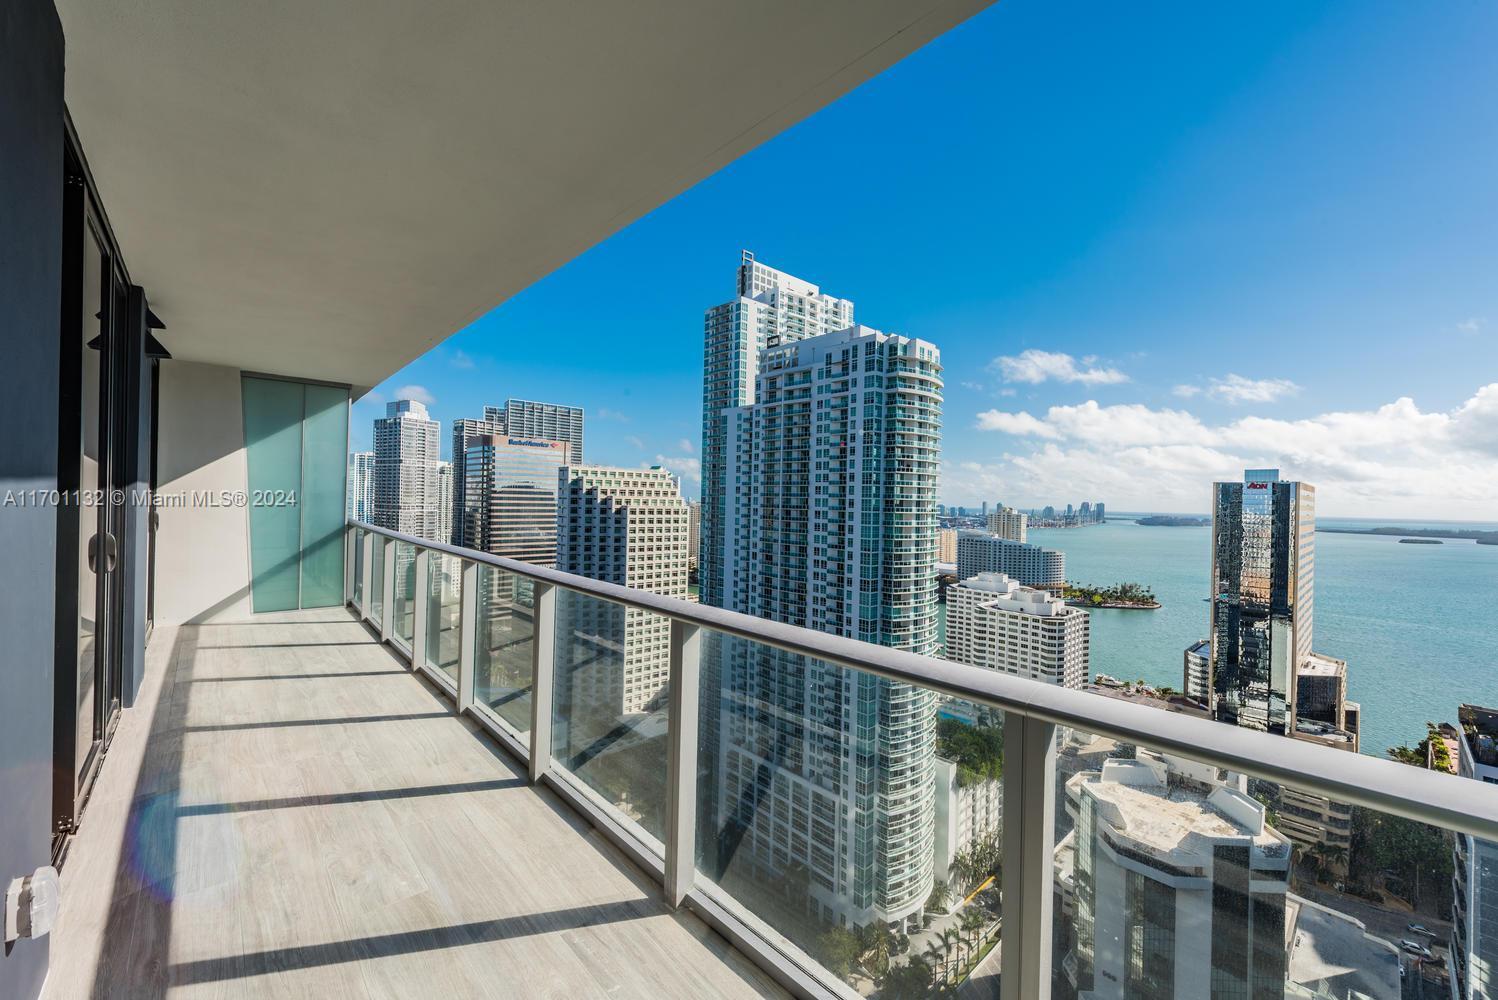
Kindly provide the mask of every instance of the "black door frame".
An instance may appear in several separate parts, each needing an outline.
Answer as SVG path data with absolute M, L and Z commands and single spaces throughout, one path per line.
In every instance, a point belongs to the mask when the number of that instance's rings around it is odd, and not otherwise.
M 71 124 L 67 121 L 64 156 L 63 257 L 60 305 L 60 362 L 57 549 L 54 672 L 53 856 L 60 862 L 69 835 L 74 832 L 119 718 L 123 681 L 123 601 L 132 555 L 124 546 L 124 490 L 130 490 L 129 441 L 139 422 L 140 387 L 130 383 L 130 352 L 140 352 L 145 339 L 127 307 L 132 285 Z M 85 347 L 84 292 L 85 226 L 91 231 L 100 251 L 99 381 L 100 461 L 95 495 L 81 495 L 82 367 Z M 86 518 L 98 519 L 98 564 L 113 556 L 114 567 L 95 575 L 95 690 L 92 719 L 80 721 L 77 710 L 79 637 L 80 527 Z M 83 760 L 79 760 L 78 738 L 81 725 L 92 725 L 94 738 Z

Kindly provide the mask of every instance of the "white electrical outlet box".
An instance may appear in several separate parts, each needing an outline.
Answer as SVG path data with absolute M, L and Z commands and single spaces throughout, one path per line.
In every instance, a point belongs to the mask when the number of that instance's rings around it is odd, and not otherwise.
M 61 894 L 59 874 L 55 868 L 45 865 L 28 876 L 13 879 L 6 892 L 4 912 L 5 942 L 9 943 L 23 937 L 32 938 L 44 936 L 53 929 L 60 911 Z

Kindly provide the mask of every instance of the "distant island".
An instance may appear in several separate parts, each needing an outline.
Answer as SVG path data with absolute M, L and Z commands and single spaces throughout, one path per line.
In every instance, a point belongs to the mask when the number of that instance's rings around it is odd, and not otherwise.
M 1426 539 L 1430 540 L 1447 539 L 1472 540 L 1481 545 L 1498 545 L 1498 531 L 1475 529 L 1417 528 L 1383 527 L 1366 529 L 1318 527 L 1319 532 L 1390 536 L 1399 536 L 1403 540 Z
M 1398 539 L 1399 544 L 1434 545 L 1439 545 L 1444 544 L 1443 539 L 1406 537 Z
M 1202 517 L 1167 515 L 1152 515 L 1136 519 L 1136 524 L 1147 526 L 1167 526 L 1196 527 L 1211 526 L 1211 518 Z
M 1089 585 L 1066 583 L 1062 595 L 1068 605 L 1097 609 L 1139 609 L 1152 610 L 1161 607 L 1152 590 L 1140 584 L 1126 582 L 1105 588 L 1100 588 Z

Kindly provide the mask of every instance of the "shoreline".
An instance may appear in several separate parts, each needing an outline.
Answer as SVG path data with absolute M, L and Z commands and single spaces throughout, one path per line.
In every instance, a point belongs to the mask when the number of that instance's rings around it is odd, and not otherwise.
M 1069 606 L 1079 607 L 1094 610 L 1156 610 L 1163 606 L 1159 602 L 1145 603 L 1106 602 L 1099 604 L 1095 604 L 1085 599 L 1077 598 L 1065 599 L 1065 603 Z

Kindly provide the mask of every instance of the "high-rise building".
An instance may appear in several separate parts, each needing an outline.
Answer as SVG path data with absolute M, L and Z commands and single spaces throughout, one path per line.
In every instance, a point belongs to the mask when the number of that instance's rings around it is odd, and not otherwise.
M 1315 488 L 1307 483 L 1281 480 L 1277 469 L 1249 469 L 1241 482 L 1218 482 L 1213 487 L 1212 585 L 1210 606 L 1211 710 L 1216 720 L 1357 752 L 1358 705 L 1346 701 L 1346 662 L 1312 653 L 1314 594 Z M 1281 827 L 1296 843 L 1308 849 L 1318 843 L 1345 850 L 1350 844 L 1351 807 L 1286 785 L 1280 789 Z M 1296 715 L 1303 704 L 1297 694 L 1301 675 L 1307 676 L 1305 705 L 1312 714 L 1301 721 Z
M 1213 485 L 1212 585 L 1210 608 L 1215 716 L 1218 720 L 1280 734 L 1293 734 L 1298 665 L 1311 653 L 1314 599 L 1315 488 L 1307 484 L 1279 479 L 1278 469 L 1250 469 L 1242 482 L 1220 482 Z
M 453 494 L 452 503 L 453 544 L 469 547 L 482 547 L 467 533 L 468 511 L 466 456 L 469 445 L 481 435 L 497 434 L 569 443 L 570 462 L 582 463 L 584 417 L 582 408 L 558 404 L 509 399 L 504 406 L 484 406 L 481 419 L 466 418 L 453 421 L 452 433 Z M 483 506 L 483 498 L 476 497 L 476 504 Z
M 1205 704 L 1209 704 L 1211 696 L 1211 641 L 1203 638 L 1185 649 L 1183 660 L 1183 694 Z
M 838 635 L 928 654 L 937 648 L 936 495 L 942 385 L 938 350 L 926 342 L 851 325 L 852 304 L 821 295 L 815 286 L 756 264 L 747 254 L 739 272 L 740 299 L 708 311 L 706 329 L 702 583 L 705 602 Z M 707 867 L 716 873 L 748 870 L 776 878 L 792 866 L 806 871 L 811 907 L 825 918 L 859 924 L 918 919 L 932 885 L 934 818 L 934 704 L 931 692 L 742 641 L 725 640 L 704 653 L 703 688 L 717 703 L 704 708 L 703 746 L 710 755 L 717 821 Z
M 467 535 L 468 518 L 464 515 L 468 508 L 466 489 L 467 485 L 466 457 L 469 446 L 481 435 L 505 434 L 504 411 L 491 407 L 485 407 L 485 418 L 479 420 L 467 418 L 454 420 L 452 426 L 451 459 L 453 483 L 453 493 L 450 518 L 452 525 L 451 544 L 473 548 L 481 547 Z
M 1062 965 L 1078 997 L 1090 1000 L 1199 1000 L 1207 997 L 1284 998 L 1287 978 L 1286 902 L 1292 852 L 1289 841 L 1266 822 L 1265 807 L 1246 793 L 1242 777 L 1221 778 L 1212 766 L 1140 750 L 1135 760 L 1107 759 L 1100 771 L 1082 771 L 1066 782 L 1067 806 L 1076 823 L 1060 847 L 1071 856 L 1075 902 L 1073 953 Z
M 938 529 L 938 548 L 937 559 L 938 563 L 956 565 L 957 561 L 957 529 Z
M 430 418 L 424 403 L 404 398 L 387 403 L 386 417 L 374 420 L 375 481 L 372 524 L 413 535 L 434 539 L 437 528 L 435 463 L 439 460 L 439 423 Z
M 1105 520 L 1105 503 L 1099 502 L 1094 505 L 1094 519 L 1096 523 L 1103 523 Z
M 730 418 L 733 409 L 754 404 L 761 351 L 768 347 L 785 344 L 849 327 L 853 321 L 853 302 L 824 294 L 816 285 L 756 262 L 752 253 L 745 251 L 738 269 L 736 298 L 707 310 L 704 317 L 705 357 L 703 398 L 702 521 L 699 559 L 702 603 L 713 606 L 726 607 L 724 549 L 739 517 L 738 487 L 728 469 L 733 441 Z
M 434 509 L 435 521 L 433 537 L 439 541 L 450 542 L 453 532 L 453 509 L 454 480 L 453 466 L 450 461 L 439 461 L 434 464 Z
M 688 543 L 688 563 L 690 571 L 698 569 L 701 525 L 701 502 L 698 500 L 689 502 Z
M 557 493 L 559 470 L 567 464 L 568 445 L 563 442 L 514 437 L 504 434 L 481 434 L 469 444 L 466 454 L 466 503 L 464 535 L 469 547 L 543 566 L 554 566 L 556 552 Z
M 1065 553 L 1032 544 L 1006 540 L 984 531 L 964 530 L 958 532 L 957 543 L 958 579 L 963 580 L 985 573 L 1003 573 L 1023 586 L 1043 589 L 1058 593 L 1065 587 Z
M 1454 851 L 1454 896 L 1450 950 L 1450 974 L 1453 1000 L 1487 1000 L 1498 995 L 1498 844 L 1457 833 Z M 1461 776 L 1498 785 L 1498 710 L 1466 704 L 1459 706 L 1457 771 Z
M 1079 690 L 1089 681 L 1090 629 L 1089 613 L 1043 591 L 1022 586 L 1001 573 L 982 573 L 947 588 L 946 659 Z
M 557 519 L 557 569 L 666 596 L 687 597 L 690 512 L 673 476 L 663 468 L 637 469 L 566 465 L 559 472 Z M 588 667 L 569 671 L 558 697 L 562 709 L 602 711 L 608 719 L 658 708 L 669 679 L 670 621 L 659 616 L 597 600 L 563 601 L 557 612 L 562 633 L 585 635 L 621 653 L 617 658 L 600 658 Z M 558 716 L 568 718 L 573 712 L 562 710 Z
M 580 407 L 515 399 L 507 399 L 504 410 L 504 431 L 514 438 L 532 438 L 551 441 L 561 441 L 568 444 L 570 461 L 575 464 L 584 462 L 584 411 Z M 490 415 L 493 408 L 486 408 L 486 420 Z
M 1011 508 L 1001 506 L 993 512 L 986 515 L 988 531 L 1000 538 L 1011 541 L 1023 543 L 1027 541 L 1027 533 L 1028 515 Z
M 983 840 L 1001 835 L 1003 814 L 1002 781 L 980 778 L 976 780 L 964 776 L 957 762 L 937 757 L 935 764 L 935 838 L 933 872 L 935 879 L 951 884 L 957 876 L 954 863 L 962 853 Z
M 373 515 L 373 503 L 375 483 L 375 455 L 373 451 L 351 453 L 348 458 L 346 515 L 349 519 L 353 519 L 370 522 Z

